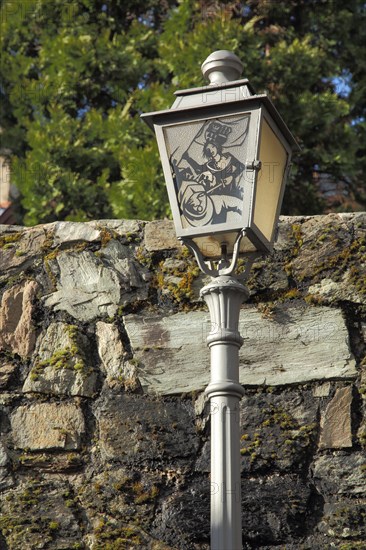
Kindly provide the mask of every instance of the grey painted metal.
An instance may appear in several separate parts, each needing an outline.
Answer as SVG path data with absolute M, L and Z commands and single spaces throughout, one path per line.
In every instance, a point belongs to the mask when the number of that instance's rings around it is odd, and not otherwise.
M 204 393 L 210 401 L 211 425 L 211 550 L 240 550 L 242 546 L 241 495 L 240 452 L 240 415 L 239 404 L 244 391 L 239 382 L 239 350 L 243 341 L 238 330 L 240 307 L 249 294 L 248 290 L 233 276 L 219 276 L 201 290 L 201 295 L 209 307 L 211 319 L 211 330 L 207 339 L 211 354 L 211 381 Z
M 231 262 L 226 257 L 222 257 L 215 267 L 215 261 L 205 261 L 199 248 L 195 242 L 191 239 L 183 238 L 178 238 L 182 243 L 193 252 L 194 255 L 201 271 L 207 275 L 214 277 L 229 275 L 233 275 L 235 272 L 240 252 L 240 242 L 246 233 L 243 229 L 238 235 L 233 247 Z M 253 262 L 262 254 L 258 252 L 253 252 L 251 253 L 247 253 L 245 257 L 246 261 L 245 268 L 241 273 L 236 275 L 236 280 L 246 280 L 249 274 Z
M 205 78 L 209 80 L 211 84 L 219 84 L 237 80 L 240 76 L 243 69 L 243 65 L 240 59 L 232 52 L 225 50 L 219 50 L 210 54 L 201 66 L 202 73 Z

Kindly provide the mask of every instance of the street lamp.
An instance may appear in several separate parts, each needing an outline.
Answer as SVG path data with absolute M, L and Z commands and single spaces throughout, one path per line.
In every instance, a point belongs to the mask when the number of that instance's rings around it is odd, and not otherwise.
M 155 130 L 177 236 L 194 254 L 201 270 L 212 277 L 212 281 L 200 291 L 208 306 L 211 318 L 211 330 L 207 339 L 211 354 L 211 380 L 205 392 L 210 401 L 211 421 L 211 549 L 216 550 L 240 550 L 242 546 L 241 521 L 239 403 L 244 391 L 239 382 L 239 364 L 238 353 L 243 341 L 238 330 L 240 307 L 249 294 L 242 282 L 247 278 L 252 263 L 258 255 L 271 252 L 290 163 L 292 150 L 297 143 L 267 95 L 256 95 L 247 79 L 238 80 L 243 67 L 239 58 L 231 52 L 220 50 L 211 54 L 202 65 L 202 74 L 210 80 L 209 86 L 174 92 L 177 98 L 170 109 L 141 115 L 143 120 Z M 245 267 L 241 274 L 235 274 L 239 257 L 243 258 Z

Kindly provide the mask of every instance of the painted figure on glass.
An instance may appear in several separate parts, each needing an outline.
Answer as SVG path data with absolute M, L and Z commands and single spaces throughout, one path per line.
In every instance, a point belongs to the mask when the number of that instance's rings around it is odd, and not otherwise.
M 189 225 L 197 227 L 212 223 L 236 222 L 242 215 L 244 173 L 245 165 L 237 159 L 232 151 L 243 145 L 247 134 L 249 118 L 240 116 L 240 120 L 236 119 L 223 123 L 217 120 L 209 120 L 202 123 L 194 138 L 187 149 L 178 151 L 179 147 L 172 154 L 170 160 L 183 222 Z

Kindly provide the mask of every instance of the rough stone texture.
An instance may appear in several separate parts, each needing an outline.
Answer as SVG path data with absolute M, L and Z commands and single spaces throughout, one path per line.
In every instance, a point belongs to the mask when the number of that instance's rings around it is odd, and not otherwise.
M 112 324 L 101 322 L 96 322 L 96 335 L 99 358 L 100 358 L 100 367 L 102 371 L 106 376 L 106 381 L 110 387 L 112 387 L 119 384 L 127 389 L 136 389 L 141 386 L 138 378 L 136 366 L 131 364 L 126 358 L 128 354 L 124 348 L 117 327 Z
M 58 245 L 66 243 L 74 243 L 79 241 L 96 242 L 101 241 L 101 232 L 97 229 L 90 225 L 90 223 L 55 222 L 53 227 L 54 233 L 53 237 L 54 239 L 54 244 Z
M 85 396 L 93 396 L 96 390 L 97 372 L 88 365 L 88 361 L 85 355 L 88 345 L 87 338 L 80 334 L 71 336 L 77 327 L 63 323 L 52 323 L 47 329 L 44 335 L 39 336 L 36 353 L 32 361 L 32 367 L 24 383 L 23 392 L 35 392 L 58 395 Z
M 76 543 L 82 544 L 82 534 L 78 523 L 78 510 L 67 482 L 43 482 L 37 479 L 22 482 L 18 487 L 9 491 L 6 498 L 1 498 L 1 511 L 0 524 L 7 546 L 1 546 L 2 548 L 15 549 L 21 548 L 26 549 L 36 548 L 41 549 L 51 548 L 56 550 L 64 550 L 68 548 L 77 548 Z
M 9 276 L 13 276 L 33 264 L 42 254 L 42 248 L 47 239 L 47 231 L 44 226 L 37 226 L 26 230 L 14 225 L 14 231 L 7 231 L 3 236 L 6 241 L 2 246 L 0 241 L 0 263 L 1 269 L 0 278 L 0 282 L 8 280 Z
M 324 382 L 326 383 L 319 384 L 319 385 L 314 387 L 313 392 L 314 397 L 328 397 L 330 392 L 331 386 L 332 385 L 328 382 Z
M 8 363 L 4 363 L 4 364 L 0 366 L 0 388 L 5 388 L 8 384 L 14 374 L 16 370 L 16 365 L 14 364 Z
M 131 242 L 135 237 L 140 238 L 142 229 L 146 222 L 137 220 L 118 220 L 112 219 L 110 220 L 98 220 L 89 222 L 89 226 L 90 225 L 100 230 L 100 229 L 105 227 L 109 230 L 111 230 L 120 236 L 126 238 L 127 242 Z
M 165 220 L 163 221 L 153 221 L 146 224 L 145 231 L 145 243 L 146 249 L 150 252 L 158 251 L 164 249 L 176 249 L 182 247 L 176 237 L 173 220 Z
M 111 459 L 119 461 L 124 459 L 128 460 L 135 456 L 138 462 L 150 461 L 154 462 L 158 457 L 160 461 L 171 463 L 173 459 L 179 459 L 194 455 L 198 447 L 192 404 L 181 408 L 178 413 L 175 402 L 162 402 L 156 399 L 145 399 L 143 408 L 141 405 L 141 400 L 135 396 L 123 396 L 107 392 L 96 402 L 95 415 L 98 421 L 100 448 L 104 460 Z M 149 433 L 153 437 L 146 437 Z
M 15 448 L 34 450 L 54 449 L 72 450 L 80 448 L 82 435 L 85 431 L 84 417 L 81 410 L 77 405 L 70 403 L 41 403 L 28 406 L 21 406 L 11 415 L 11 424 Z
M 201 275 L 193 257 L 176 241 L 172 221 L 98 220 L 84 224 L 60 222 L 32 228 L 0 227 L 0 290 L 3 348 L 0 352 L 0 549 L 115 550 L 120 549 L 209 550 L 210 432 L 209 406 L 202 391 L 209 378 L 209 351 L 205 342 L 210 326 L 206 307 L 199 297 L 199 290 L 207 280 Z M 278 243 L 272 256 L 255 261 L 248 282 L 250 297 L 241 312 L 240 330 L 245 339 L 240 355 L 240 378 L 246 392 L 240 406 L 243 525 L 243 550 L 361 549 L 365 548 L 366 396 L 366 273 L 365 269 L 366 213 L 281 218 Z M 26 310 L 21 339 L 12 332 Z M 25 298 L 25 289 L 36 280 L 38 286 L 31 299 Z M 12 309 L 10 303 L 16 296 L 18 306 Z
M 33 304 L 36 294 L 38 286 L 35 281 L 27 281 L 23 283 L 12 287 L 5 291 L 2 298 L 0 314 L 0 349 L 9 349 L 13 354 L 17 354 L 23 357 L 29 356 L 34 348 L 36 337 L 34 325 L 32 318 Z
M 144 299 L 147 295 L 147 289 L 143 289 L 142 292 L 131 295 L 131 290 L 135 287 L 144 287 L 143 279 L 139 274 L 132 259 L 124 256 L 128 254 L 126 247 L 114 241 L 110 241 L 107 246 L 100 251 L 97 256 L 90 251 L 84 251 L 80 253 L 66 252 L 60 253 L 55 260 L 59 273 L 57 290 L 45 298 L 45 305 L 57 311 L 65 311 L 74 318 L 83 321 L 91 321 L 100 316 L 112 316 L 117 312 L 118 304 L 125 304 L 132 300 Z
M 351 411 L 352 399 L 352 387 L 345 387 L 337 390 L 334 397 L 326 409 L 320 423 L 321 428 L 319 446 L 320 449 L 345 448 L 352 447 Z
M 90 321 L 102 314 L 112 316 L 116 312 L 120 297 L 119 279 L 114 271 L 106 269 L 99 259 L 88 250 L 80 254 L 61 253 L 56 259 L 60 272 L 58 290 L 45 298 L 45 305 L 57 311 L 63 310 L 76 319 L 83 321 Z
M 362 497 L 366 497 L 366 486 L 364 482 L 366 459 L 364 451 L 348 454 L 343 453 L 330 455 L 320 455 L 315 461 L 313 467 L 313 477 L 317 488 L 327 499 L 339 495 L 348 495 Z

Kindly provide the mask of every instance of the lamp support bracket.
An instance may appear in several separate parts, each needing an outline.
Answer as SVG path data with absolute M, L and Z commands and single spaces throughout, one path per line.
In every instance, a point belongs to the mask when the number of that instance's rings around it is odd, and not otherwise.
M 214 262 L 209 260 L 205 260 L 197 244 L 192 239 L 188 238 L 180 237 L 179 241 L 187 247 L 194 255 L 199 267 L 203 273 L 214 278 L 222 276 L 229 276 L 233 275 L 237 280 L 244 281 L 248 278 L 249 272 L 254 261 L 261 256 L 261 252 L 254 252 L 246 254 L 246 262 L 244 271 L 238 274 L 235 274 L 239 257 L 240 245 L 241 240 L 245 234 L 245 230 L 242 230 L 238 235 L 234 244 L 231 262 L 228 260 L 226 250 L 225 244 L 222 245 L 222 254 L 221 258 L 217 263 L 216 267 L 214 266 Z

